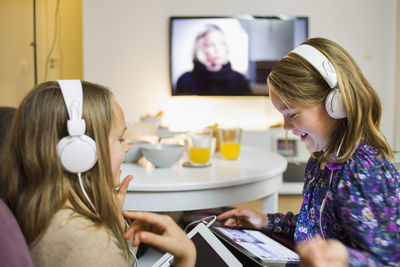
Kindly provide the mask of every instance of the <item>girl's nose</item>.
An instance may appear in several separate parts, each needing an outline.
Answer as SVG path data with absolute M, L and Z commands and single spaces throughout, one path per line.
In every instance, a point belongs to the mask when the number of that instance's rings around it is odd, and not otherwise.
M 283 129 L 286 131 L 292 130 L 294 128 L 289 119 L 285 118 L 284 119 Z
M 130 142 L 127 140 L 125 140 L 125 152 L 127 153 L 129 150 L 130 146 L 133 146 L 135 144 L 131 142 Z

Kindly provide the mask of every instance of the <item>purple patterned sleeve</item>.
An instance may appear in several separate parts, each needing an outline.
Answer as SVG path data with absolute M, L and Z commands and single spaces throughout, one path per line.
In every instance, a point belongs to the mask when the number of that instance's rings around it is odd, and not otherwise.
M 377 260 L 376 258 L 370 256 L 369 253 L 363 252 L 362 251 L 346 247 L 349 254 L 349 260 L 348 262 L 349 266 L 360 267 L 376 267 L 387 266 L 389 265 L 384 265 Z M 393 266 L 400 266 L 398 265 L 390 265 Z
M 278 234 L 282 234 L 288 237 L 289 238 L 293 239 L 294 234 L 298 215 L 295 215 L 291 212 L 284 214 L 281 213 L 267 214 L 268 218 L 268 228 L 267 230 Z
M 349 244 L 348 242 L 349 262 L 349 266 L 400 266 L 400 200 L 399 175 L 393 166 L 383 158 L 377 158 L 376 154 L 371 152 L 366 154 L 360 153 L 353 157 L 353 164 L 347 165 L 342 176 L 344 178 L 338 183 L 337 200 L 338 214 L 348 234 Z

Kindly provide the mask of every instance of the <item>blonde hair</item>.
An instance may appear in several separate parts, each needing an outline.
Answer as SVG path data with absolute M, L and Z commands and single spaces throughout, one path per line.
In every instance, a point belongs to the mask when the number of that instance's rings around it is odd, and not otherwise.
M 0 159 L 1 169 L 0 184 L 1 196 L 13 212 L 22 230 L 27 242 L 30 246 L 39 239 L 49 226 L 51 219 L 57 211 L 65 207 L 68 200 L 75 212 L 92 221 L 96 226 L 109 228 L 124 252 L 128 260 L 130 256 L 127 242 L 122 238 L 123 232 L 118 213 L 120 209 L 115 201 L 115 190 L 113 186 L 110 155 L 108 142 L 113 114 L 111 99 L 113 94 L 107 89 L 101 86 L 86 82 L 82 82 L 83 92 L 83 117 L 86 122 L 86 135 L 92 137 L 96 142 L 98 161 L 92 169 L 82 175 L 82 179 L 88 195 L 96 208 L 98 215 L 90 207 L 79 186 L 77 176 L 62 169 L 57 150 L 57 143 L 63 137 L 68 135 L 66 127 L 68 116 L 59 86 L 57 82 L 45 82 L 32 89 L 24 99 L 17 111 L 5 143 L 3 152 Z
M 389 160 L 393 158 L 393 153 L 383 134 L 380 132 L 381 108 L 381 104 L 378 96 L 361 71 L 357 64 L 348 52 L 336 43 L 332 41 L 322 38 L 315 38 L 306 40 L 304 43 L 312 46 L 324 54 L 331 62 L 336 70 L 338 81 L 338 88 L 341 94 L 348 115 L 347 119 L 338 120 L 337 124 L 334 130 L 327 148 L 322 152 L 313 153 L 313 155 L 321 160 L 333 161 L 341 163 L 349 159 L 357 148 L 358 144 L 362 141 L 378 150 L 379 154 L 386 156 Z M 306 104 L 318 104 L 324 102 L 331 89 L 323 78 L 310 63 L 298 55 L 290 52 L 286 57 L 282 58 L 274 67 L 268 77 L 269 82 L 274 88 L 276 93 L 288 107 L 299 103 Z M 343 138 L 343 143 L 340 151 L 340 157 L 336 160 L 332 160 L 332 154 L 335 154 Z
M 218 26 L 214 24 L 207 24 L 206 26 L 205 24 L 205 29 L 200 32 L 196 37 L 194 45 L 193 54 L 193 62 L 199 62 L 204 65 L 206 66 L 210 66 L 211 64 L 206 58 L 206 56 L 204 50 L 204 45 L 206 36 L 212 32 L 219 32 L 223 37 L 225 39 L 225 35 L 221 28 Z M 228 56 L 226 56 L 224 64 L 228 63 Z M 225 43 L 225 47 L 227 52 L 228 52 L 228 48 L 226 42 L 225 40 Z

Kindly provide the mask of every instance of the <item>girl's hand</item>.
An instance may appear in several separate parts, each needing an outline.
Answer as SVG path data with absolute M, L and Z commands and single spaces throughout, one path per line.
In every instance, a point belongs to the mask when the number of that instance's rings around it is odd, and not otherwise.
M 133 177 L 132 175 L 129 175 L 125 177 L 121 183 L 119 188 L 118 188 L 116 196 L 118 197 L 116 198 L 118 206 L 122 212 L 124 202 L 129 184 L 132 181 Z
M 123 237 L 123 238 L 127 240 L 133 236 L 133 246 L 138 246 L 140 242 L 142 242 L 156 247 L 163 251 L 169 252 L 174 255 L 174 266 L 194 266 L 196 259 L 196 250 L 193 242 L 189 239 L 185 233 L 169 216 L 146 212 L 141 212 L 123 211 L 123 216 L 134 220 L 129 227 Z
M 348 253 L 346 247 L 340 242 L 336 240 L 332 239 L 325 241 L 317 234 L 313 239 L 301 242 L 296 248 L 297 253 L 300 255 L 300 266 L 322 267 L 339 267 L 348 266 Z
M 133 177 L 132 175 L 129 175 L 125 177 L 121 183 L 120 186 L 116 192 L 116 195 L 115 200 L 119 210 L 122 211 L 128 187 L 130 182 L 132 181 Z M 126 224 L 125 220 L 122 215 L 120 217 L 120 222 L 123 230 L 124 228 L 125 230 L 125 224 Z M 120 212 L 118 213 L 121 214 Z
M 251 228 L 259 230 L 263 230 L 267 229 L 268 223 L 268 219 L 267 215 L 251 209 L 243 208 L 234 209 L 221 214 L 217 217 L 217 220 L 222 220 L 227 219 L 224 225 L 230 227 L 247 228 Z

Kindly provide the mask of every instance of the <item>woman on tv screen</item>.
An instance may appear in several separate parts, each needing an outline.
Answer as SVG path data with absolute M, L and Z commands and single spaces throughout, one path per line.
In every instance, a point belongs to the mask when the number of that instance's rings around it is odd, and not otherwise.
M 194 46 L 193 61 L 193 69 L 180 76 L 177 82 L 176 90 L 176 94 L 216 95 L 246 95 L 250 94 L 250 90 L 249 83 L 245 77 L 240 73 L 232 69 L 228 56 L 229 52 L 224 34 L 218 26 L 213 24 L 207 24 L 205 30 L 199 33 L 196 38 Z

